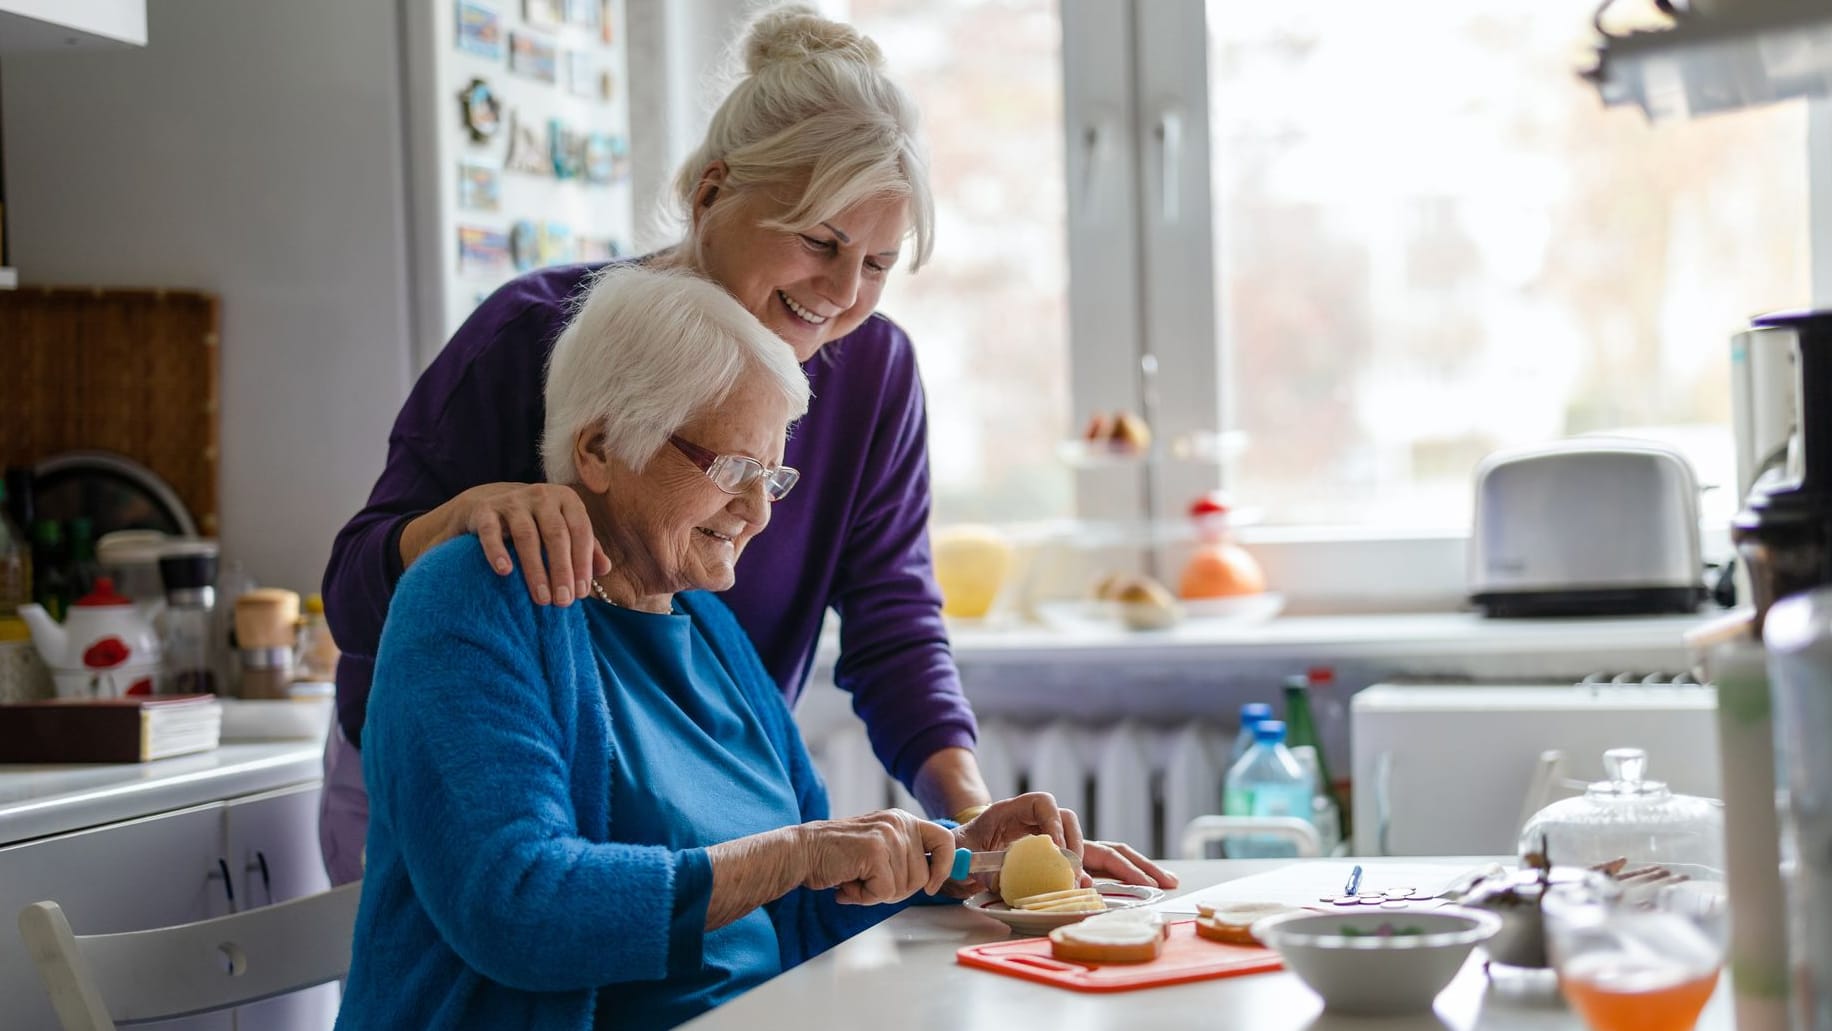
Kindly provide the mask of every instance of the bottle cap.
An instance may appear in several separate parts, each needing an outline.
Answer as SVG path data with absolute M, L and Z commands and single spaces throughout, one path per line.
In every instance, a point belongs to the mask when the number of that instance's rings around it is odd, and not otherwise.
M 1279 720 L 1267 719 L 1260 722 L 1253 728 L 1256 741 L 1263 744 L 1282 743 L 1286 736 L 1286 724 Z
M 1260 702 L 1242 704 L 1240 715 L 1241 726 L 1251 727 L 1264 720 L 1272 718 L 1272 709 L 1269 704 Z

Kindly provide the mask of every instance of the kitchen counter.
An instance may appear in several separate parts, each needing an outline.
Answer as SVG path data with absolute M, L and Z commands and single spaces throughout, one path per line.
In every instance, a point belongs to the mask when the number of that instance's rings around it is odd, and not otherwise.
M 322 775 L 322 742 L 308 740 L 225 743 L 212 751 L 135 764 L 84 764 L 32 765 L 0 764 L 0 846 L 179 809 L 296 784 L 317 782 Z
M 1333 1031 L 1372 1027 L 1395 1031 L 1582 1031 L 1582 1022 L 1557 999 L 1556 988 L 1534 991 L 1488 984 L 1478 950 L 1428 1015 L 1371 1019 L 1325 1014 L 1320 1000 L 1287 971 L 1116 993 L 1077 993 L 956 964 L 957 948 L 1008 938 L 1005 925 L 958 907 L 914 907 L 806 964 L 767 982 L 686 1026 L 700 1031 L 805 1031 L 810 1027 L 870 1027 L 877 1031 L 952 1029 L 959 1031 L 1009 1031 L 1014 1028 L 1050 1028 L 1083 1031 L 1252 1027 L 1256 1031 Z M 1181 861 L 1167 864 L 1183 880 L 1175 895 L 1278 867 L 1279 861 Z M 1699 1031 L 1732 1031 L 1731 994 L 1720 986 L 1697 1025 Z

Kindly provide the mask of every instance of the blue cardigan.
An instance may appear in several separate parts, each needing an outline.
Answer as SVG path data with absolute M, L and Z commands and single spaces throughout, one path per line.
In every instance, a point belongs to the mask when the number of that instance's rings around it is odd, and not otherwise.
M 350 973 L 337 1028 L 591 1028 L 597 988 L 667 976 L 671 962 L 699 962 L 699 939 L 670 941 L 670 916 L 697 900 L 677 898 L 675 875 L 681 852 L 609 841 L 611 742 L 608 712 L 582 607 L 535 607 L 518 572 L 500 577 L 489 568 L 473 537 L 446 543 L 422 556 L 399 582 L 383 634 L 362 753 L 371 806 L 365 878 Z M 779 692 L 729 611 L 709 593 L 677 595 L 752 705 L 783 760 L 804 821 L 828 817 L 827 797 Z M 786 970 L 894 913 L 901 906 L 840 906 L 828 892 L 798 889 L 767 905 Z

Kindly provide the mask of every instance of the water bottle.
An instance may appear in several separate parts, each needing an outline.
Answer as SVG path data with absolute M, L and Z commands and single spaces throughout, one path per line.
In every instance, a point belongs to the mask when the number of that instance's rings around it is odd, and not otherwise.
M 1253 729 L 1259 722 L 1273 718 L 1270 704 L 1256 702 L 1244 704 L 1241 708 L 1239 730 L 1228 757 L 1228 765 L 1230 769 L 1254 744 Z
M 1290 817 L 1311 821 L 1314 781 L 1283 744 L 1286 731 L 1284 722 L 1267 719 L 1255 726 L 1253 746 L 1230 768 L 1225 781 L 1224 814 L 1229 816 Z M 1250 834 L 1230 836 L 1224 841 L 1228 858 L 1296 858 L 1297 845 L 1284 838 Z

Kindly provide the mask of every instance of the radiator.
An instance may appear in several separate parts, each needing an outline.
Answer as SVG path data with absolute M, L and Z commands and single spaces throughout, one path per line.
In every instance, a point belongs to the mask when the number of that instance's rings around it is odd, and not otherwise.
M 1217 726 L 1192 721 L 1172 726 L 1125 721 L 1116 724 L 1090 725 L 1066 721 L 1026 724 L 998 719 L 983 719 L 977 751 L 980 767 L 994 799 L 1034 790 L 1049 791 L 1062 806 L 1076 811 L 1089 838 L 1126 841 L 1153 857 L 1174 855 L 1182 829 L 1193 817 L 1220 812 L 1220 788 L 1233 735 Z M 890 806 L 923 811 L 903 788 L 887 776 L 871 750 L 861 725 L 854 719 L 802 727 L 815 764 L 826 782 L 834 816 L 854 815 Z

